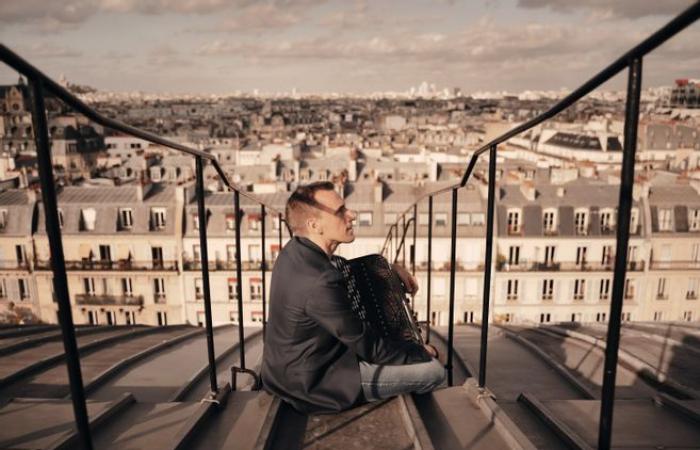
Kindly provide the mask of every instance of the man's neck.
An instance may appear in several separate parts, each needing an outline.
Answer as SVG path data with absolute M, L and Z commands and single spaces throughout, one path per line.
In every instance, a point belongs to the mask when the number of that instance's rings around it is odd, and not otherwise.
M 299 237 L 303 237 L 311 241 L 323 250 L 329 257 L 333 254 L 337 247 L 339 243 L 334 241 L 329 241 L 325 239 L 321 236 L 314 236 L 306 235 L 308 236 L 299 235 Z

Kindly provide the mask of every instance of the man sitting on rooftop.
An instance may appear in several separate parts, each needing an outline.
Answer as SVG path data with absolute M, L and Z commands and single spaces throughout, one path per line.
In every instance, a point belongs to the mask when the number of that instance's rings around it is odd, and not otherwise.
M 282 398 L 298 410 L 306 413 L 341 411 L 366 402 L 384 399 L 408 392 L 425 393 L 444 383 L 446 374 L 434 347 L 410 342 L 399 343 L 387 340 L 353 314 L 342 273 L 332 263 L 331 256 L 340 243 L 354 242 L 353 222 L 357 213 L 348 209 L 330 182 L 319 182 L 297 188 L 287 202 L 285 216 L 294 236 L 281 251 L 272 272 L 269 318 L 267 324 L 262 369 L 263 386 L 268 392 Z M 395 265 L 394 269 L 411 292 L 417 291 L 416 281 L 404 268 Z

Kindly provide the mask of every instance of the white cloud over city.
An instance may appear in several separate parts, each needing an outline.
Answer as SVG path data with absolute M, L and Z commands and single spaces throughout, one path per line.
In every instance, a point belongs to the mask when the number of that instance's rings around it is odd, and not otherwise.
M 107 90 L 130 90 L 217 93 L 258 90 L 268 92 L 288 91 L 365 93 L 390 90 L 401 91 L 424 80 L 442 87 L 460 87 L 467 92 L 482 90 L 572 89 L 661 26 L 693 2 L 686 0 L 647 1 L 629 0 L 610 1 L 520 0 L 448 1 L 426 0 L 387 1 L 279 0 L 75 0 L 48 2 L 36 0 L 5 0 L 0 3 L 0 41 L 54 77 L 64 73 L 69 80 Z M 648 85 L 670 84 L 676 77 L 700 77 L 699 27 L 697 23 L 659 49 L 646 63 L 645 80 Z M 10 70 L 0 69 L 3 82 L 16 78 Z

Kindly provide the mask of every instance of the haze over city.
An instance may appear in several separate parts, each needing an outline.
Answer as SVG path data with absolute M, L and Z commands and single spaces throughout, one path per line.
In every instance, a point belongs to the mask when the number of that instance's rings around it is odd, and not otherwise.
M 692 3 L 688 0 L 647 1 L 557 0 L 410 1 L 238 0 L 72 0 L 55 2 L 6 0 L 0 3 L 0 40 L 56 79 L 63 75 L 71 82 L 93 86 L 100 90 L 218 94 L 291 92 L 368 94 L 391 91 L 404 92 L 426 80 L 440 89 L 458 87 L 465 93 L 492 91 L 556 90 L 574 88 Z M 696 43 L 700 41 L 700 30 L 695 25 L 674 38 L 645 60 L 644 87 L 671 85 L 674 78 L 697 77 L 700 66 Z M 4 67 L 0 69 L 0 84 L 14 83 L 18 75 Z M 618 77 L 604 87 L 621 89 L 625 77 Z

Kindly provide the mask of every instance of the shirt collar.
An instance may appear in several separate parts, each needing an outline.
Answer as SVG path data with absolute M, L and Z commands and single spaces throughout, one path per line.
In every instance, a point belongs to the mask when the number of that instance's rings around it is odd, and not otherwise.
M 319 246 L 311 240 L 305 237 L 301 236 L 294 236 L 293 239 L 297 240 L 300 244 L 316 252 L 320 253 L 328 259 L 330 259 L 329 255 Z

